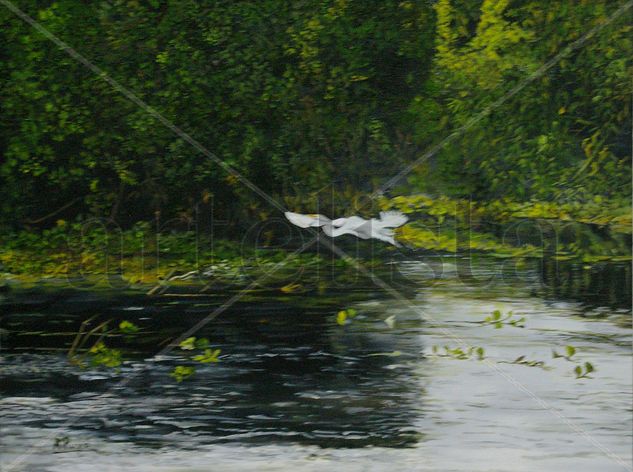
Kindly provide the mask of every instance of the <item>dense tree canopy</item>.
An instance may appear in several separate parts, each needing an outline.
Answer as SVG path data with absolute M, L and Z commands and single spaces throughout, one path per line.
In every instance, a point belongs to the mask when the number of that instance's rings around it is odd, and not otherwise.
M 294 205 L 325 188 L 357 193 L 371 191 L 457 129 L 464 131 L 416 169 L 394 190 L 486 199 L 507 196 L 517 199 L 578 200 L 598 196 L 629 199 L 630 191 L 631 56 L 631 11 L 623 13 L 577 47 L 573 43 L 606 21 L 625 2 L 608 0 L 462 0 L 412 1 L 308 0 L 297 2 L 250 0 L 224 2 L 111 0 L 94 2 L 21 0 L 18 7 L 223 160 L 276 198 Z M 236 219 L 266 216 L 272 207 L 184 140 L 6 8 L 0 6 L 0 98 L 0 219 L 5 225 L 50 224 L 58 217 L 107 216 L 126 225 L 159 212 L 172 216 L 189 212 L 195 202 L 213 198 L 219 212 Z M 574 47 L 541 74 L 538 69 L 570 45 Z M 518 93 L 503 98 L 528 80 Z

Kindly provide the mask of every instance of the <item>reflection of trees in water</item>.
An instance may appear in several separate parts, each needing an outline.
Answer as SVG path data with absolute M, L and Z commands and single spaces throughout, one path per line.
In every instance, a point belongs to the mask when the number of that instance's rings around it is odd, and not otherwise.
M 353 330 L 337 326 L 332 317 L 322 313 L 304 311 L 275 315 L 275 306 L 270 306 L 271 319 L 261 324 L 263 309 L 257 317 L 245 313 L 229 322 L 228 317 L 214 329 L 214 336 L 238 350 L 242 347 L 249 347 L 239 358 L 230 360 L 233 374 L 222 383 L 223 387 L 243 389 L 248 394 L 236 397 L 226 414 L 234 418 L 244 418 L 249 424 L 249 430 L 257 430 L 283 439 L 284 435 L 304 443 L 326 446 L 357 447 L 368 445 L 400 446 L 417 442 L 417 436 L 413 432 L 411 421 L 415 416 L 410 413 L 420 404 L 419 388 L 407 373 L 407 367 L 385 368 L 399 362 L 390 357 L 367 355 L 399 349 L 396 337 L 387 332 L 366 332 L 361 329 Z
M 125 387 L 125 408 L 116 409 L 108 418 L 124 421 L 118 432 L 135 437 L 134 427 L 145 425 L 147 434 L 141 442 L 148 442 L 153 433 L 183 432 L 177 424 L 190 422 L 198 425 L 185 431 L 200 436 L 202 442 L 232 440 L 234 434 L 244 434 L 238 440 L 262 443 L 273 441 L 296 441 L 307 444 L 340 447 L 358 447 L 366 445 L 401 446 L 414 443 L 418 438 L 413 429 L 411 410 L 420 407 L 419 387 L 409 374 L 406 362 L 386 356 L 368 355 L 396 350 L 407 351 L 401 340 L 386 329 L 365 331 L 363 327 L 337 326 L 334 315 L 341 301 L 314 297 L 311 308 L 304 295 L 274 302 L 238 303 L 196 335 L 206 337 L 226 355 L 219 364 L 199 368 L 194 378 L 176 385 L 167 373 L 181 360 L 171 359 L 157 364 Z M 20 349 L 67 347 L 72 340 L 72 326 L 78 327 L 81 321 L 99 312 L 99 320 L 118 316 L 131 320 L 154 332 L 136 338 L 126 346 L 132 351 L 124 357 L 146 358 L 156 351 L 158 342 L 178 335 L 213 310 L 198 299 L 173 302 L 168 298 L 144 299 L 120 297 L 104 303 L 70 296 L 40 310 L 40 317 L 26 311 L 10 316 L 12 331 L 34 332 L 25 336 L 10 336 L 12 350 Z M 91 383 L 81 380 L 79 371 L 69 373 L 63 355 L 56 355 L 57 375 L 63 382 L 51 382 L 51 375 L 27 374 L 12 382 L 12 396 L 50 387 L 49 394 L 62 399 L 79 392 L 106 392 L 122 378 Z M 115 433 L 87 418 L 80 423 L 108 434 Z M 133 311 L 121 312 L 122 308 L 142 304 L 146 306 L 142 314 Z M 151 414 L 133 415 L 134 409 L 149 405 Z M 41 336 L 34 331 L 42 333 L 66 332 L 64 336 Z M 410 354 L 418 353 L 421 349 L 411 345 Z M 110 343 L 117 347 L 122 340 L 111 339 Z M 148 420 L 147 416 L 162 417 L 161 421 Z M 406 342 L 418 342 L 415 335 Z M 386 368 L 394 364 L 403 364 L 396 368 Z M 218 401 L 201 401 L 212 397 Z M 149 316 L 151 321 L 140 321 Z
M 576 300 L 591 305 L 606 305 L 616 307 L 631 308 L 631 266 L 627 263 L 620 264 L 608 263 L 601 263 L 589 266 L 581 264 L 558 261 L 551 259 L 543 259 L 541 263 L 541 278 L 543 290 L 546 296 L 556 298 Z

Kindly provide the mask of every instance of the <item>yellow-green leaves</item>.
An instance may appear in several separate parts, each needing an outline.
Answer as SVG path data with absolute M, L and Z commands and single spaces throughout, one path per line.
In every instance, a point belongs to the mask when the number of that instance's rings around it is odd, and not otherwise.
M 343 326 L 349 323 L 349 321 L 357 315 L 357 313 L 355 309 L 346 309 L 348 310 L 343 310 L 338 312 L 336 317 L 336 321 L 339 325 Z
M 466 348 L 458 347 L 453 348 L 448 346 L 443 347 L 445 353 L 440 353 L 440 350 L 438 346 L 433 346 L 432 351 L 433 355 L 437 357 L 445 357 L 454 359 L 459 360 L 466 360 L 470 359 L 474 357 L 478 360 L 485 360 L 485 351 L 483 347 L 470 346 Z
M 196 338 L 194 337 L 190 337 L 188 338 L 187 338 L 181 342 L 180 341 L 179 347 L 183 350 L 191 350 L 195 349 L 195 344 Z
M 205 349 L 209 346 L 209 342 L 207 338 L 203 338 L 189 337 L 182 341 L 178 346 L 183 350 Z
M 178 346 L 183 350 L 206 349 L 209 345 L 209 341 L 207 338 L 203 338 L 189 337 L 182 341 Z
M 585 362 L 583 366 L 579 365 L 574 368 L 574 372 L 576 376 L 577 379 L 586 378 L 591 378 L 589 374 L 595 371 L 595 369 L 591 363 L 587 362 Z
M 130 321 L 124 320 L 119 325 L 119 331 L 124 334 L 134 334 L 138 332 L 140 328 Z
M 555 358 L 563 358 L 569 361 L 572 361 L 572 357 L 574 356 L 576 352 L 576 348 L 574 346 L 568 345 L 564 347 L 565 351 L 565 354 L 560 354 L 555 350 L 552 351 L 552 357 Z
M 576 365 L 573 370 L 574 375 L 578 379 L 588 379 L 593 378 L 589 375 L 594 372 L 595 368 L 592 363 L 585 361 L 584 363 Z M 556 350 L 552 350 L 552 357 L 555 359 L 562 358 L 570 362 L 576 362 L 576 356 L 577 350 L 573 345 L 568 345 L 564 347 L 564 354 L 559 354 Z
M 581 236 L 571 243 L 556 242 L 557 257 L 572 259 L 581 259 L 587 262 L 599 260 L 630 259 L 630 246 L 621 243 L 620 234 L 631 234 L 631 205 L 618 200 L 609 200 L 601 196 L 582 202 L 557 202 L 537 201 L 523 202 L 506 198 L 481 202 L 450 198 L 445 196 L 432 197 L 418 194 L 396 196 L 392 198 L 380 198 L 379 203 L 381 210 L 398 210 L 410 216 L 410 222 L 397 230 L 397 240 L 412 246 L 445 252 L 480 251 L 501 257 L 542 257 L 544 240 L 540 246 L 519 240 L 513 241 L 485 232 L 481 228 L 488 224 L 503 227 L 516 228 L 516 224 L 529 225 L 539 228 L 543 219 L 555 227 L 559 225 L 574 226 Z M 593 228 L 596 224 L 605 227 L 604 238 L 598 239 Z
M 174 378 L 179 383 L 191 377 L 195 372 L 195 368 L 188 366 L 176 366 L 169 375 Z
M 122 360 L 122 356 L 120 350 L 108 348 L 103 342 L 98 342 L 88 351 L 91 355 L 91 362 L 93 366 L 103 366 L 111 368 L 120 366 Z
M 180 349 L 184 351 L 189 351 L 202 350 L 202 353 L 194 355 L 190 357 L 191 360 L 202 364 L 216 363 L 220 361 L 219 356 L 222 350 L 209 348 L 211 342 L 206 338 L 188 337 L 179 344 Z M 181 382 L 195 374 L 195 368 L 191 366 L 177 366 L 171 374 L 172 377 L 176 379 L 177 382 Z
M 495 329 L 499 329 L 506 325 L 522 328 L 525 327 L 525 317 L 516 317 L 511 310 L 507 314 L 503 315 L 500 310 L 494 310 L 491 315 L 488 316 L 480 323 L 485 324 L 493 325 Z
M 205 349 L 204 354 L 195 356 L 194 355 L 193 360 L 202 363 L 215 363 L 219 362 L 218 356 L 222 351 L 219 349 L 212 350 L 210 349 Z
M 515 45 L 533 37 L 533 33 L 506 19 L 504 14 L 508 6 L 508 0 L 483 0 L 475 35 L 469 35 L 468 28 L 461 28 L 459 23 L 465 21 L 452 5 L 451 0 L 441 0 L 436 3 L 438 38 L 437 37 L 438 64 L 447 70 L 458 75 L 464 86 L 468 86 L 468 80 L 474 81 L 481 89 L 493 89 L 501 81 L 505 72 L 518 66 L 528 69 L 529 57 L 518 52 Z M 459 38 L 461 45 L 456 47 Z

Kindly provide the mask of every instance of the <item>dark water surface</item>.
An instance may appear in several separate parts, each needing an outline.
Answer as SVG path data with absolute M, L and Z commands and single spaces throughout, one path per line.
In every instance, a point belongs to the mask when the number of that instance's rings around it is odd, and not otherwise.
M 275 289 L 251 292 L 195 334 L 222 350 L 220 363 L 199 365 L 195 376 L 179 384 L 168 375 L 176 365 L 190 364 L 179 349 L 155 356 L 175 338 L 235 294 L 229 291 L 188 298 L 176 294 L 151 297 L 131 291 L 93 291 L 41 287 L 11 291 L 2 295 L 0 326 L 2 330 L 0 420 L 2 424 L 1 463 L 6 470 L 322 470 L 327 467 L 350 470 L 626 470 L 631 461 L 631 354 L 630 265 L 573 266 L 528 264 L 517 269 L 506 261 L 485 259 L 474 263 L 428 258 L 398 262 L 397 269 L 406 282 L 391 280 L 405 296 L 399 300 L 371 286 L 324 288 L 320 293 L 284 294 Z M 107 338 L 107 345 L 123 349 L 125 361 L 120 369 L 81 369 L 68 363 L 66 354 L 82 321 L 96 315 L 95 320 L 131 320 L 143 329 L 134 339 Z M 464 346 L 484 347 L 486 361 L 455 359 L 433 355 L 433 346 Z M 478 323 L 496 309 L 526 317 L 525 328 L 506 326 L 500 329 Z M 360 314 L 346 327 L 336 324 L 336 311 L 353 306 Z M 597 368 L 591 379 L 576 379 L 572 368 L 587 361 Z M 573 359 L 551 359 L 552 348 L 563 352 L 567 344 L 578 350 Z M 546 362 L 548 369 L 508 363 L 519 357 Z

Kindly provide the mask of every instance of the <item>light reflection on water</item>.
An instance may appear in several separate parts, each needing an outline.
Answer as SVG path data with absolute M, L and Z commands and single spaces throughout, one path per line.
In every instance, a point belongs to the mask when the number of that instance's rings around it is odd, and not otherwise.
M 436 261 L 405 261 L 398 267 L 416 285 L 412 306 L 405 307 L 390 299 L 369 294 L 353 305 L 361 315 L 344 328 L 334 321 L 337 304 L 320 297 L 311 303 L 302 296 L 265 302 L 238 304 L 201 332 L 223 351 L 222 363 L 199 368 L 195 377 L 178 385 L 167 374 L 181 360 L 174 354 L 148 361 L 161 338 L 149 334 L 137 342 L 121 372 L 79 370 L 67 364 L 63 351 L 50 351 L 72 337 L 43 337 L 35 332 L 72 332 L 78 322 L 95 313 L 151 322 L 153 330 L 178 334 L 195 318 L 209 311 L 198 301 L 145 300 L 136 296 L 119 296 L 101 304 L 83 294 L 40 309 L 40 314 L 13 306 L 13 315 L 2 317 L 2 328 L 10 331 L 2 357 L 2 464 L 9 464 L 31 444 L 36 450 L 22 465 L 28 470 L 232 470 L 322 470 L 326 467 L 349 470 L 566 470 L 585 471 L 626 469 L 604 453 L 608 451 L 631 464 L 631 340 L 630 309 L 609 291 L 602 278 L 594 275 L 595 283 L 585 277 L 574 287 L 546 286 L 534 267 L 492 283 L 486 281 L 499 272 L 503 262 L 487 261 L 474 268 L 474 278 L 458 281 L 456 265 L 444 265 L 439 280 Z M 458 339 L 485 348 L 486 355 L 511 381 L 482 361 L 434 357 L 431 346 L 458 347 Z M 577 347 L 577 361 L 590 362 L 597 367 L 592 379 L 576 380 L 572 370 L 577 363 L 551 357 L 552 349 L 563 350 L 568 343 Z M 496 309 L 526 316 L 526 328 L 495 328 L 477 323 Z M 504 363 L 520 357 L 545 361 L 551 370 Z M 69 436 L 68 446 L 54 447 L 54 437 Z M 560 415 L 591 438 L 576 434 Z M 396 314 L 396 324 L 391 328 L 383 320 Z M 593 294 L 593 304 L 574 294 Z

